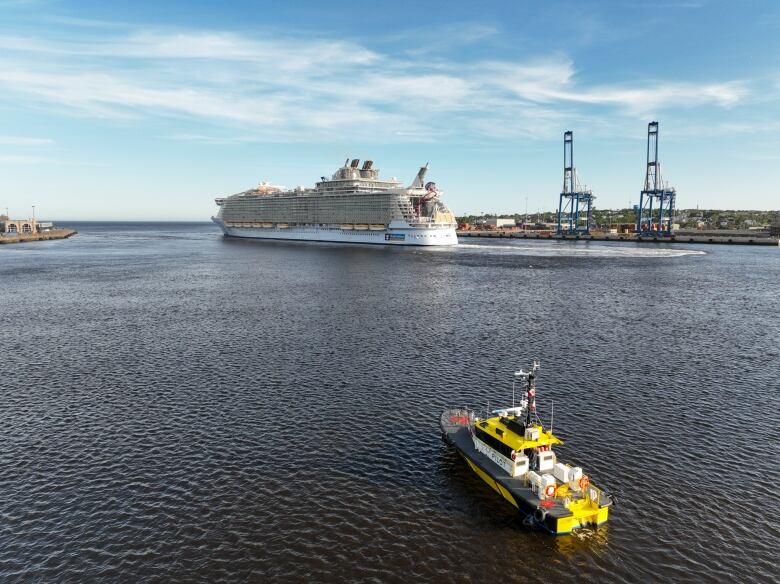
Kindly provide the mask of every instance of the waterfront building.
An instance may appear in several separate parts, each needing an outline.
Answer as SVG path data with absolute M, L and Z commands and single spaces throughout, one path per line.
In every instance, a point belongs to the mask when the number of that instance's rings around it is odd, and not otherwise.
M 39 233 L 52 230 L 54 226 L 52 222 L 41 222 L 34 219 L 12 219 L 4 216 L 0 222 L 0 233 L 10 235 Z
M 512 228 L 516 226 L 516 221 L 512 218 L 494 217 L 492 218 L 487 218 L 485 221 L 485 225 L 489 227 L 498 229 L 501 228 Z

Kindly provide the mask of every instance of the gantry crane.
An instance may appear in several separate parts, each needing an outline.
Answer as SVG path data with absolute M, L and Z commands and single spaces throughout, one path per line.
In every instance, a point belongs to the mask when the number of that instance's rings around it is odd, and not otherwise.
M 661 167 L 658 157 L 658 145 L 659 123 L 654 121 L 648 124 L 647 154 L 647 166 L 644 187 L 640 194 L 640 201 L 637 211 L 637 219 L 636 230 L 637 234 L 647 236 L 672 235 L 673 231 L 674 208 L 676 196 L 676 190 L 666 184 L 661 175 Z
M 564 177 L 563 188 L 560 194 L 558 213 L 557 234 L 589 234 L 592 221 L 592 203 L 595 198 L 590 190 L 584 188 L 580 185 L 579 180 L 573 161 L 573 131 L 565 131 L 564 136 Z

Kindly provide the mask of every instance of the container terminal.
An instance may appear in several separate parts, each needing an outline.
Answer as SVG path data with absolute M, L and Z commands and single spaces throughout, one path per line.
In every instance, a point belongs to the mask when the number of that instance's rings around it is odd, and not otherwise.
M 518 229 L 513 219 L 494 218 L 475 225 L 464 222 L 459 223 L 457 235 L 463 237 L 614 241 L 665 243 L 731 244 L 780 246 L 780 226 L 763 230 L 756 229 L 740 230 L 680 230 L 675 222 L 677 191 L 662 176 L 659 155 L 659 122 L 653 121 L 648 124 L 646 173 L 638 204 L 632 209 L 635 220 L 632 224 L 618 224 L 597 228 L 594 218 L 594 192 L 582 185 L 574 163 L 574 137 L 572 131 L 565 131 L 564 136 L 563 186 L 560 195 L 554 224 L 528 224 L 527 215 L 522 230 Z

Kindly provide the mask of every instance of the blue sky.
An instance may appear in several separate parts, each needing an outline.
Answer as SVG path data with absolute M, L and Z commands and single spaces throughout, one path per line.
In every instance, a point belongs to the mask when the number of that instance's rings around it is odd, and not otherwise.
M 780 2 L 695 0 L 599 2 L 391 2 L 386 7 L 364 2 L 140 2 L 0 0 L 0 210 L 9 206 L 12 215 L 27 215 L 35 204 L 39 216 L 56 219 L 206 219 L 215 212 L 214 197 L 241 191 L 264 179 L 287 186 L 310 185 L 351 157 L 375 160 L 383 174 L 411 182 L 419 165 L 430 161 L 431 175 L 456 213 L 525 211 L 555 209 L 562 184 L 562 134 L 574 130 L 576 164 L 582 181 L 595 191 L 597 208 L 617 208 L 636 203 L 644 178 L 647 122 L 660 121 L 660 157 L 665 178 L 678 189 L 678 207 L 780 209 Z

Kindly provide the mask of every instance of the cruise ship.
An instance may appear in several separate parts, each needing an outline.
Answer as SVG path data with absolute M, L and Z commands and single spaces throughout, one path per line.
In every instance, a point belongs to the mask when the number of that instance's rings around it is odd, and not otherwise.
M 226 197 L 215 199 L 220 211 L 212 219 L 222 230 L 225 236 L 245 238 L 395 245 L 436 246 L 457 245 L 455 216 L 444 204 L 434 182 L 425 182 L 428 165 L 422 166 L 410 187 L 395 179 L 381 180 L 372 160 L 366 160 L 361 167 L 359 159 L 348 160 L 328 180 L 325 176 L 311 188 L 288 189 L 263 182 L 258 187 Z

